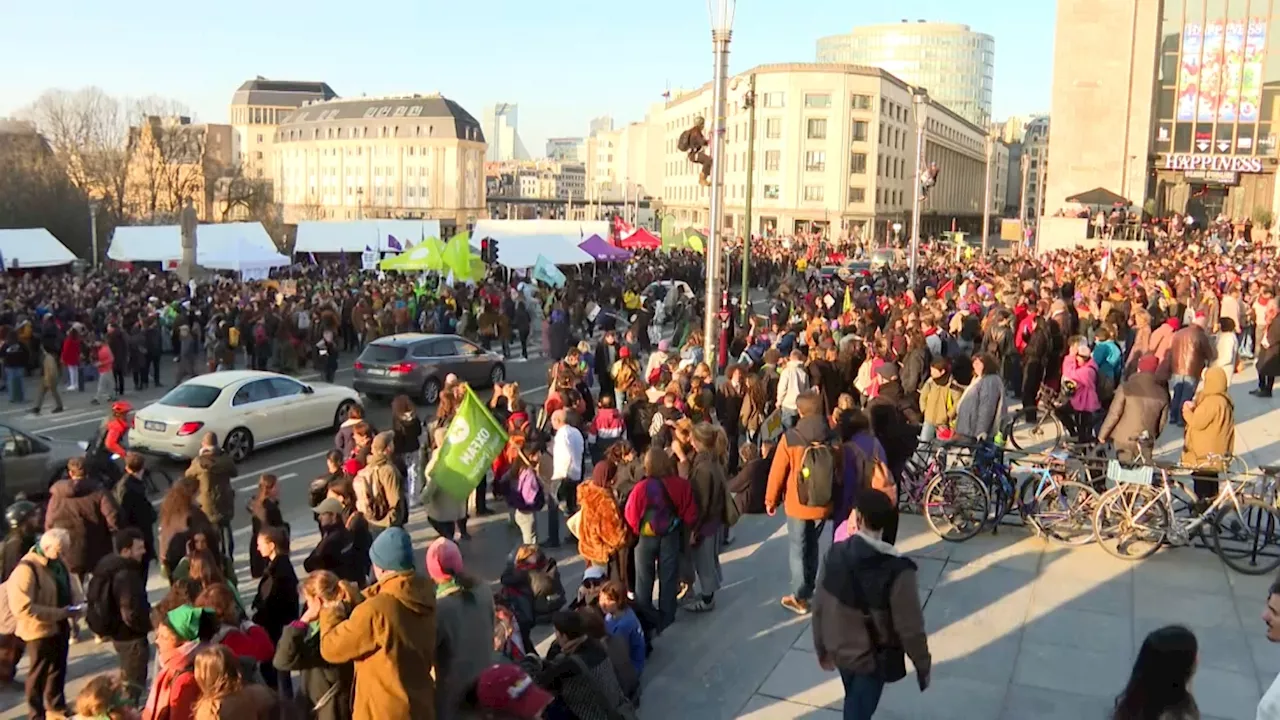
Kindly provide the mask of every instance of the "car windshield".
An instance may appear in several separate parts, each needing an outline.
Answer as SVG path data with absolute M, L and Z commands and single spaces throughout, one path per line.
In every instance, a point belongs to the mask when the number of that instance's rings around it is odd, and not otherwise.
M 207 408 L 211 406 L 222 392 L 221 388 L 214 387 L 191 383 L 187 383 L 173 389 L 157 402 L 161 405 L 185 408 Z
M 380 344 L 375 343 L 367 346 L 361 354 L 359 359 L 363 361 L 383 363 L 388 362 L 395 362 L 403 359 L 407 353 L 407 346 L 400 345 Z

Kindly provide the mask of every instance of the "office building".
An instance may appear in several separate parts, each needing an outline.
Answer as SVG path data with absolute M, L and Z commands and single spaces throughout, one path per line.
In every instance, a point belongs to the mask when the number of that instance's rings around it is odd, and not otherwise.
M 887 241 L 895 221 L 903 225 L 903 237 L 908 237 L 914 186 L 917 132 L 911 85 L 882 69 L 848 64 L 796 63 L 757 66 L 742 75 L 755 74 L 757 98 L 752 232 L 761 235 L 823 232 L 829 237 Z M 925 162 L 937 161 L 940 174 L 922 209 L 922 229 L 926 234 L 955 229 L 975 234 L 980 230 L 986 166 L 986 125 L 975 125 L 944 106 L 930 103 L 925 109 Z M 698 184 L 699 170 L 677 146 L 678 139 L 698 115 L 711 118 L 712 90 L 710 84 L 667 101 L 662 117 L 664 152 L 662 197 L 665 211 L 678 223 L 704 228 L 709 225 L 709 188 Z M 724 226 L 727 234 L 744 235 L 748 113 L 739 95 L 731 94 L 727 113 Z M 999 215 L 1004 206 L 1002 194 L 993 190 L 992 215 Z
M 563 137 L 559 138 L 549 138 L 546 143 L 546 155 L 549 160 L 580 161 L 581 159 L 578 155 L 579 147 L 583 141 L 583 137 Z
M 531 158 L 518 134 L 518 105 L 510 103 L 500 103 L 483 108 L 483 133 L 488 143 L 485 160 L 493 162 L 503 162 L 513 160 L 527 160 Z
M 326 82 L 272 81 L 259 76 L 242 84 L 234 93 L 229 112 L 230 122 L 233 132 L 232 160 L 241 166 L 248 177 L 265 178 L 269 173 L 272 143 L 276 128 L 283 117 L 305 104 L 335 99 L 337 95 Z
M 611 132 L 614 128 L 614 122 L 612 116 L 606 115 L 593 118 L 590 122 L 588 135 L 593 135 L 604 132 Z
M 858 27 L 846 34 L 820 38 L 817 42 L 817 61 L 821 63 L 846 63 L 881 68 L 908 84 L 925 88 L 932 98 L 974 124 L 984 128 L 990 120 L 994 79 L 994 39 L 989 35 L 972 31 L 967 25 L 902 20 L 902 22 Z
M 367 218 L 371 217 L 439 219 L 443 229 L 458 228 L 485 216 L 484 135 L 479 122 L 458 104 L 439 95 L 413 95 L 396 97 L 337 99 L 305 106 L 284 117 L 276 133 L 273 168 L 277 201 L 283 205 L 284 221 Z
M 595 199 L 632 201 L 639 197 L 654 196 L 661 192 L 663 182 L 664 144 L 664 133 L 661 119 L 665 112 L 664 102 L 651 105 L 642 121 L 630 123 L 613 130 L 598 130 L 583 141 L 578 154 L 586 159 L 588 196 Z
M 1053 176 L 1049 171 L 1048 154 L 1050 131 L 1049 117 L 1040 116 L 1030 121 L 1026 126 L 1021 144 L 1021 152 L 1027 158 L 1025 170 L 1019 165 L 1019 207 L 1025 206 L 1027 215 L 1022 220 L 1033 220 L 1046 212 L 1045 188 L 1048 178 Z M 1022 199 L 1022 195 L 1026 197 L 1025 203 Z
M 128 157 L 125 175 L 124 210 L 127 215 L 148 222 L 176 222 L 179 214 L 188 202 L 192 204 L 200 220 L 210 222 L 222 219 L 222 209 L 216 206 L 215 193 L 218 181 L 233 168 L 233 128 L 228 124 L 195 124 L 186 116 L 147 116 L 137 125 L 129 128 L 127 144 Z

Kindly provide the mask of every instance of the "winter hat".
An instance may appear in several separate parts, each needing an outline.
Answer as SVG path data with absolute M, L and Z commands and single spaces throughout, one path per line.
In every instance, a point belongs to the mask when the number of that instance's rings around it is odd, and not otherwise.
M 886 380 L 891 380 L 897 378 L 899 369 L 896 363 L 890 362 L 884 362 L 877 370 L 877 374 L 882 378 Z
M 339 515 L 343 514 L 345 509 L 341 502 L 331 497 L 327 497 L 319 503 L 313 508 L 313 512 L 317 514 L 328 513 Z
M 370 558 L 374 566 L 388 572 L 403 572 L 413 570 L 413 551 L 409 535 L 401 527 L 390 527 L 385 530 L 373 541 L 370 551 Z
M 663 339 L 658 342 L 658 350 L 663 352 L 667 352 L 670 347 L 670 341 L 666 339 Z
M 1153 354 L 1148 354 L 1140 358 L 1137 364 L 1137 371 L 1145 373 L 1153 373 L 1159 368 L 1159 359 Z
M 199 638 L 201 620 L 205 613 L 213 614 L 211 610 L 196 607 L 186 604 L 173 609 L 167 613 L 166 618 L 169 624 L 177 636 L 185 642 L 190 642 Z
M 429 576 L 436 582 L 440 582 L 450 579 L 464 570 L 464 563 L 458 546 L 453 540 L 441 537 L 435 540 L 428 548 L 426 555 L 426 569 Z
M 519 666 L 512 664 L 495 664 L 482 672 L 476 681 L 476 699 L 482 708 L 504 714 L 520 720 L 532 720 L 545 710 L 555 697 L 533 682 L 532 678 Z
M 631 354 L 629 347 L 624 346 L 619 349 L 618 354 L 620 358 L 629 358 Z

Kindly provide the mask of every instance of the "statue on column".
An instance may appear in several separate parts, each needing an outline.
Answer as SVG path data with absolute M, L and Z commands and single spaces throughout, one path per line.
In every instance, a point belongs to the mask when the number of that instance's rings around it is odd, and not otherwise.
M 182 256 L 177 271 L 181 279 L 185 282 L 190 281 L 197 273 L 197 239 L 198 217 L 192 203 L 189 198 L 180 214 L 180 229 Z

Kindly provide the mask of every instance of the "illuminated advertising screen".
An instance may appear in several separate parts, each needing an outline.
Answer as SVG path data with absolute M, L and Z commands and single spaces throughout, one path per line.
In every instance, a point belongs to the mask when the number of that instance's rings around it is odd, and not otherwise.
M 1224 23 L 1217 21 L 1205 25 L 1200 66 L 1197 111 L 1197 121 L 1202 122 L 1213 122 L 1217 116 L 1223 84 Z
M 1238 109 L 1239 121 L 1244 122 L 1257 122 L 1260 118 L 1260 112 L 1263 78 L 1263 68 L 1264 50 L 1266 41 L 1267 23 L 1265 18 L 1251 18 L 1248 24 L 1247 33 L 1242 62 L 1240 98 Z
M 1217 115 L 1217 120 L 1221 122 L 1234 122 L 1239 114 L 1240 93 L 1243 73 L 1246 26 L 1244 21 L 1231 21 L 1226 25 L 1223 58 L 1222 82 Z
M 1200 79 L 1200 66 L 1202 43 L 1202 28 L 1197 24 L 1188 24 L 1184 27 L 1182 42 L 1182 57 L 1178 80 L 1177 121 L 1187 122 L 1195 119 Z

